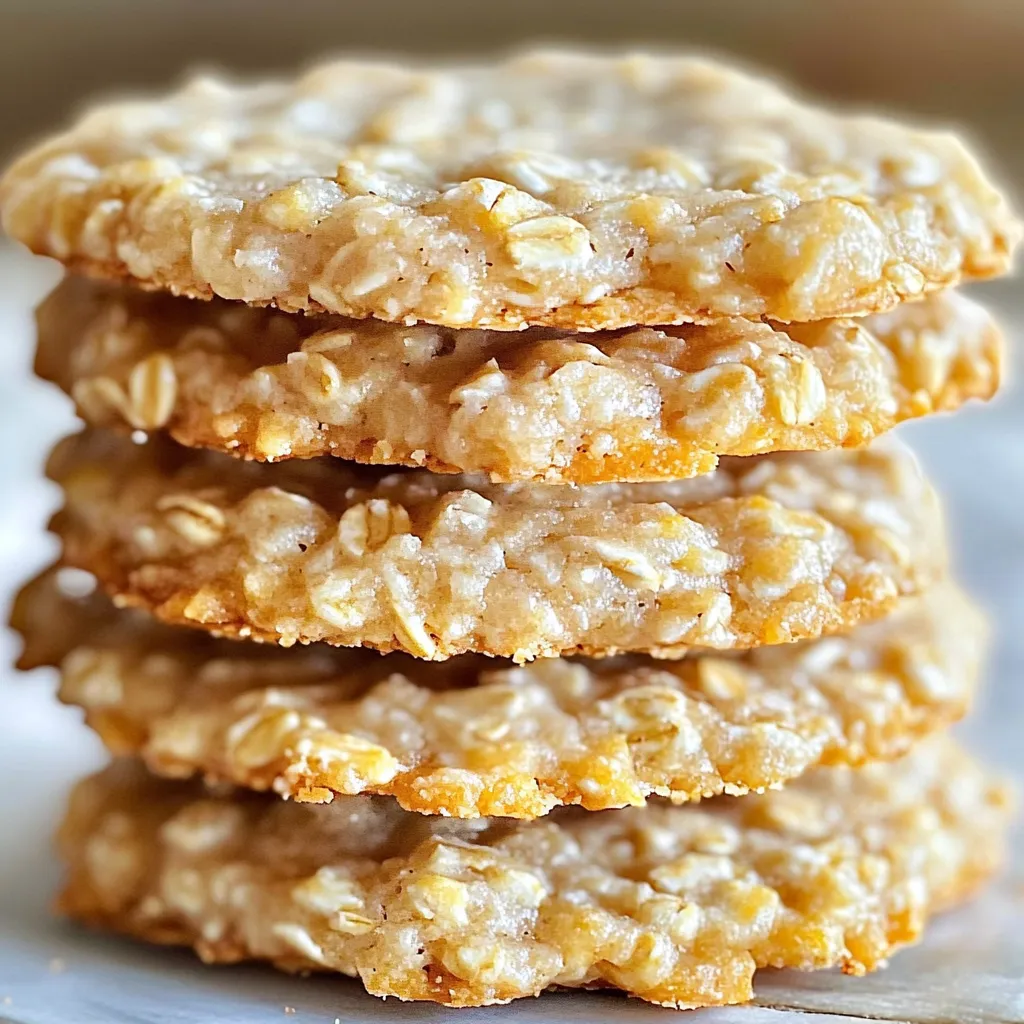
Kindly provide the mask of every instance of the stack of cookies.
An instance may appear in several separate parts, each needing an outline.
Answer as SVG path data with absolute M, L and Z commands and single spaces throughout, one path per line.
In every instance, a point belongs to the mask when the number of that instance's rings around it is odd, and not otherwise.
M 1003 787 L 940 733 L 970 705 L 986 635 L 980 617 L 948 577 L 940 508 L 912 456 L 882 435 L 899 422 L 990 396 L 998 386 L 1001 337 L 985 311 L 948 288 L 1006 271 L 1018 230 L 1006 206 L 956 139 L 810 108 L 767 83 L 694 58 L 542 54 L 485 66 L 425 70 L 366 63 L 329 63 L 291 82 L 238 86 L 200 79 L 169 98 L 103 107 L 15 163 L 0 187 L 6 231 L 70 272 L 39 310 L 38 372 L 71 394 L 87 427 L 58 445 L 48 465 L 66 500 L 51 526 L 63 543 L 62 563 L 27 586 L 16 604 L 26 666 L 60 665 L 63 699 L 78 705 L 118 760 L 77 788 L 59 838 L 69 871 L 60 907 L 72 917 L 157 942 L 191 944 L 206 961 L 268 960 L 285 969 L 357 975 L 372 994 L 463 1005 L 503 1002 L 553 987 L 613 986 L 655 1003 L 685 1007 L 749 1000 L 757 966 L 870 970 L 920 933 L 928 915 L 966 897 L 998 864 L 1009 804 Z

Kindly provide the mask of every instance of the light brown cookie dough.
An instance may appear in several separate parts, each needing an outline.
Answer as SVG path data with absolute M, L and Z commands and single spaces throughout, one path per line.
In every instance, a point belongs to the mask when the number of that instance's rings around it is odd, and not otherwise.
M 78 600 L 63 596 L 52 574 L 26 587 L 16 602 L 14 622 L 27 638 L 23 666 L 60 663 L 62 700 L 77 705 L 113 753 L 140 755 L 155 773 L 180 778 L 195 774 L 304 801 L 327 802 L 337 794 L 392 794 L 406 810 L 465 817 L 492 815 L 534 818 L 561 804 L 578 803 L 591 810 L 641 803 L 655 793 L 679 801 L 779 785 L 819 763 L 855 763 L 901 755 L 916 740 L 961 717 L 974 690 L 985 633 L 980 616 L 950 583 L 905 604 L 883 621 L 858 628 L 852 635 L 666 663 L 639 656 L 591 661 L 544 659 L 517 669 L 471 655 L 441 663 L 319 646 L 288 650 L 238 643 L 161 625 L 139 611 L 115 611 L 99 592 Z
M 48 473 L 65 488 L 66 503 L 51 525 L 63 541 L 66 563 L 95 573 L 121 603 L 147 607 L 163 620 L 284 643 L 315 641 L 401 650 L 433 661 L 469 651 L 525 661 L 540 655 L 650 651 L 669 656 L 694 645 L 723 649 L 784 642 L 840 631 L 885 612 L 900 594 L 913 594 L 941 573 L 946 556 L 937 501 L 912 456 L 900 447 L 724 460 L 715 473 L 685 481 L 585 487 L 489 484 L 478 478 L 404 471 L 388 475 L 335 460 L 296 460 L 274 465 L 243 462 L 218 453 L 191 451 L 159 438 L 139 446 L 122 436 L 89 431 L 57 446 Z
M 326 64 L 290 81 L 241 86 L 200 78 L 173 96 L 102 106 L 17 161 L 0 184 L 3 225 L 11 236 L 77 270 L 185 294 L 395 321 L 513 329 L 532 324 L 593 330 L 741 316 L 803 321 L 878 311 L 965 279 L 1004 273 L 1019 232 L 1006 205 L 956 137 L 838 114 L 799 103 L 772 84 L 702 59 L 674 56 L 605 56 L 548 51 L 485 65 L 422 68 L 350 61 Z
M 534 823 L 430 818 L 411 814 L 380 798 L 348 797 L 320 807 L 251 797 L 210 797 L 191 785 L 160 782 L 125 762 L 79 784 L 59 838 L 70 871 L 60 907 L 74 918 L 157 942 L 190 945 L 208 962 L 266 959 L 287 970 L 326 970 L 358 976 L 372 994 L 466 1006 L 495 1003 L 538 994 L 550 986 L 610 985 L 652 1002 L 685 1008 L 750 1000 L 755 967 L 828 968 L 859 974 L 879 966 L 899 947 L 917 939 L 929 915 L 966 897 L 1000 862 L 1009 812 L 1007 792 L 948 741 L 926 744 L 900 763 L 856 769 L 821 769 L 781 791 L 679 807 L 663 804 L 594 814 L 564 809 Z
M 496 481 L 596 482 L 685 478 L 714 469 L 718 456 L 863 445 L 898 422 L 992 395 L 999 383 L 1001 340 L 993 321 L 978 305 L 949 292 L 862 321 L 842 320 L 780 327 L 731 317 L 712 326 L 575 335 L 538 328 L 510 340 L 507 334 L 292 315 L 223 301 L 197 302 L 70 277 L 40 306 L 37 371 L 72 394 L 81 415 L 92 425 L 147 430 L 165 428 L 181 443 L 268 460 L 329 454 L 366 463 L 420 465 L 442 472 L 483 472 Z

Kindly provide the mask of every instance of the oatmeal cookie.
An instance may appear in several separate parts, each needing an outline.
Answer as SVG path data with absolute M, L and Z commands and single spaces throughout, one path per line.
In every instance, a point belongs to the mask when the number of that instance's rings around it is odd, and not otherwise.
M 948 741 L 928 743 L 896 765 L 820 769 L 781 791 L 679 807 L 663 804 L 594 813 L 565 808 L 533 823 L 480 819 L 467 821 L 414 815 L 379 797 L 344 797 L 327 806 L 205 794 L 199 787 L 155 780 L 133 763 L 118 764 L 78 785 L 59 840 L 69 870 L 60 908 L 74 918 L 159 943 L 191 945 L 207 963 L 261 958 L 289 971 L 331 971 L 356 976 L 374 994 L 468 1006 L 505 1002 L 556 986 L 611 985 L 651 1002 L 681 1008 L 750 1000 L 756 967 L 828 968 L 859 974 L 881 965 L 895 949 L 918 938 L 928 915 L 965 898 L 1000 862 L 1009 811 L 1007 791 Z
M 178 442 L 268 460 L 329 454 L 366 463 L 418 465 L 442 472 L 482 472 L 495 481 L 596 482 L 685 478 L 712 470 L 720 456 L 862 445 L 900 421 L 991 396 L 998 385 L 1002 342 L 993 321 L 978 305 L 949 292 L 871 318 L 782 326 L 729 317 L 712 325 L 580 335 L 533 328 L 509 344 L 506 334 L 287 314 L 223 301 L 198 302 L 70 277 L 40 306 L 37 372 L 71 393 L 82 416 L 93 425 L 146 430 L 166 428 Z
M 964 280 L 1003 273 L 1019 233 L 1005 203 L 956 137 L 810 107 L 768 82 L 699 58 L 544 52 L 484 65 L 425 68 L 350 61 L 326 64 L 290 81 L 237 85 L 201 77 L 173 95 L 101 106 L 18 160 L 0 183 L 0 208 L 8 234 L 77 270 L 183 294 L 396 321 L 511 330 L 532 324 L 589 330 L 743 317 L 801 321 L 874 312 Z
M 459 817 L 498 816 L 534 818 L 561 804 L 581 804 L 590 810 L 641 804 L 651 795 L 669 796 L 675 802 L 777 786 L 819 763 L 856 763 L 899 756 L 916 740 L 961 717 L 974 690 L 985 634 L 981 617 L 949 583 L 850 635 L 721 655 L 706 654 L 671 663 L 638 656 L 598 660 L 542 659 L 527 667 L 513 667 L 472 655 L 439 663 L 317 645 L 289 650 L 239 643 L 162 625 L 140 611 L 115 610 L 98 591 L 78 599 L 63 595 L 52 572 L 26 587 L 16 602 L 14 621 L 27 640 L 21 665 L 60 664 L 62 700 L 79 706 L 112 753 L 142 756 L 150 770 L 172 778 L 194 775 L 313 803 L 365 792 L 393 796 L 408 810 Z
M 51 524 L 63 541 L 67 564 L 94 572 L 121 603 L 145 606 L 166 621 L 289 644 L 312 641 L 400 650 L 431 660 L 471 651 L 523 661 L 539 656 L 649 651 L 670 656 L 694 645 L 725 649 L 796 640 L 843 630 L 885 612 L 900 595 L 915 592 L 942 573 L 945 551 L 938 502 L 911 455 L 899 447 L 723 460 L 716 472 L 688 480 L 647 484 L 497 485 L 472 477 L 409 470 L 387 473 L 334 460 L 294 460 L 274 465 L 240 461 L 223 454 L 185 449 L 159 436 L 140 446 L 121 436 L 93 430 L 59 444 L 48 470 L 64 489 L 67 503 Z

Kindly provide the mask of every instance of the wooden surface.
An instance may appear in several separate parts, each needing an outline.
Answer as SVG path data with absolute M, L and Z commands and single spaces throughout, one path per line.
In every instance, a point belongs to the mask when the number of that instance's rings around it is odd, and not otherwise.
M 103 761 L 97 742 L 79 722 L 77 713 L 54 703 L 52 674 L 19 677 L 8 667 L 16 646 L 8 633 L 0 644 L 0 1020 L 25 1024 L 156 1024 L 215 1021 L 221 1024 L 368 1022 L 501 1021 L 529 1024 L 569 1021 L 640 1022 L 670 1020 L 676 1014 L 612 995 L 574 994 L 548 996 L 499 1009 L 460 1012 L 372 999 L 354 982 L 338 978 L 294 979 L 256 967 L 208 969 L 186 952 L 154 950 L 84 933 L 51 918 L 47 903 L 60 875 L 48 842 L 70 780 Z M 1024 524 L 1024 388 L 1009 389 L 997 403 L 903 430 L 947 497 L 959 576 L 996 619 L 997 640 L 982 708 L 960 731 L 989 761 L 1024 778 Z M 898 955 L 890 969 L 863 979 L 825 975 L 764 974 L 758 986 L 759 1007 L 695 1012 L 692 1024 L 766 1024 L 801 1021 L 1024 1022 L 1024 845 L 1017 841 L 1014 862 L 1005 875 L 974 907 L 938 920 L 924 945 Z M 73 419 L 62 396 L 30 379 L 31 307 L 57 277 L 53 267 L 0 247 L 0 593 L 6 596 L 20 579 L 52 557 L 54 546 L 41 530 L 56 493 L 39 480 L 39 466 L 52 439 L 72 428 Z M 1003 310 L 1011 340 L 1024 326 L 1024 302 L 1019 285 L 1012 282 L 977 292 Z

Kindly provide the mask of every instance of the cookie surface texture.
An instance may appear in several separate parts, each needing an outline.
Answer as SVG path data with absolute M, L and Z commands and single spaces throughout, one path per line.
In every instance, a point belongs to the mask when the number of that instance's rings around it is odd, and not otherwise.
M 594 330 L 634 325 L 709 321 L 726 315 L 799 322 L 880 311 L 926 292 L 1005 272 L 1018 232 L 1004 201 L 957 139 L 877 120 L 835 114 L 795 100 L 771 83 L 697 58 L 530 53 L 493 65 L 415 69 L 353 61 L 323 65 L 293 80 L 241 86 L 203 78 L 164 98 L 101 106 L 15 163 L 0 183 L 0 208 L 8 234 L 77 270 L 183 294 L 396 321 L 507 329 L 538 325 Z

